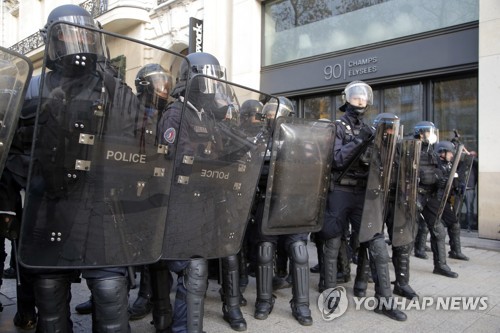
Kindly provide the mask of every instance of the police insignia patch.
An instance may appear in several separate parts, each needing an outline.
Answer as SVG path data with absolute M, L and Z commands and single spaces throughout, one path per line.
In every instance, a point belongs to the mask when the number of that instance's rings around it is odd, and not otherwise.
M 163 136 L 166 142 L 171 144 L 174 143 L 176 135 L 176 130 L 173 128 L 169 128 L 164 132 Z

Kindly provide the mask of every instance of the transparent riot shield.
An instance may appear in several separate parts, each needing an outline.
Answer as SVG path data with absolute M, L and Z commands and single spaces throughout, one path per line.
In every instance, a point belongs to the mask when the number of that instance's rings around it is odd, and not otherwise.
M 168 70 L 176 70 L 185 57 L 163 49 L 118 35 L 59 22 L 51 27 L 45 52 L 46 56 L 42 73 L 36 128 L 36 136 L 32 153 L 20 243 L 20 260 L 25 266 L 36 267 L 88 268 L 144 264 L 155 262 L 161 257 L 173 163 L 166 158 L 167 148 L 158 143 L 156 128 L 162 110 L 156 97 L 146 93 L 136 94 L 135 77 L 141 67 L 151 63 L 158 63 Z M 71 43 L 89 43 L 84 51 Z M 147 61 L 140 56 L 147 53 Z
M 323 216 L 329 184 L 335 134 L 335 124 L 314 120 L 291 117 L 278 117 L 272 140 L 269 174 L 266 189 L 266 196 L 262 224 L 262 233 L 271 235 L 312 232 L 316 232 L 321 229 L 323 222 Z
M 360 229 L 359 239 L 361 243 L 371 240 L 377 233 L 383 232 L 384 217 L 386 216 L 386 208 L 390 187 L 392 167 L 396 148 L 396 144 L 399 130 L 399 118 L 382 118 L 378 124 L 373 144 L 367 149 L 371 150 L 370 166 Z
M 32 75 L 33 68 L 30 60 L 22 55 L 2 47 L 0 47 L 0 176 L 4 167 L 19 117 L 25 94 L 27 88 Z
M 394 207 L 394 215 L 392 241 L 394 247 L 402 246 L 413 242 L 415 229 L 417 208 L 418 172 L 419 168 L 421 145 L 421 140 L 403 140 L 400 144 L 400 151 L 395 154 L 398 161 L 396 197 Z
M 445 208 L 451 189 L 453 185 L 453 181 L 456 176 L 458 176 L 457 171 L 461 158 L 464 148 L 464 144 L 460 144 L 457 148 L 451 168 L 449 177 L 444 189 L 442 191 L 438 191 L 438 200 L 440 200 L 440 204 L 437 212 L 436 213 L 436 218 L 435 223 L 438 223 L 441 218 Z
M 454 195 L 453 206 L 454 212 L 456 217 L 459 222 L 461 221 L 461 216 L 463 204 L 465 197 L 466 190 L 469 179 L 470 173 L 471 173 L 474 160 L 474 156 L 469 154 L 462 154 L 464 159 L 459 163 L 457 172 L 459 177 L 460 191 Z
M 163 256 L 167 259 L 186 259 L 194 257 L 218 258 L 236 254 L 240 250 L 251 208 L 271 131 L 263 121 L 253 125 L 259 130 L 255 136 L 249 137 L 248 133 L 257 131 L 249 131 L 239 120 L 239 106 L 249 99 L 278 104 L 275 98 L 245 87 L 203 75 L 197 75 L 188 81 L 184 107 L 179 127 L 166 129 L 166 137 L 174 137 L 178 140 L 175 155 L 173 180 L 171 187 Z

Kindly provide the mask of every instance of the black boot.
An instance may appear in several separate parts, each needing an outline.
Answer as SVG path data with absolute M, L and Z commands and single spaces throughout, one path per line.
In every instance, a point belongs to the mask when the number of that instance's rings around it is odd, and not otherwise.
M 92 312 L 92 296 L 90 296 L 88 301 L 81 303 L 75 306 L 75 311 L 78 313 L 84 315 L 93 313 Z
M 392 261 L 394 266 L 395 273 L 396 279 L 394 285 L 394 294 L 410 299 L 418 298 L 418 296 L 414 290 L 410 287 L 409 282 L 410 271 L 409 267 L 410 261 L 411 244 L 398 247 L 393 247 Z
M 448 230 L 450 250 L 448 253 L 450 258 L 467 261 L 470 259 L 462 253 L 461 248 L 460 229 L 460 225 L 457 223 L 455 223 L 448 227 Z
M 452 278 L 457 278 L 458 274 L 452 271 L 446 263 L 446 255 L 445 236 L 445 232 L 444 227 L 441 222 L 438 222 L 433 231 L 434 237 L 431 234 L 431 247 L 433 252 L 434 268 L 433 273 L 436 274 L 441 275 Z
M 236 331 L 244 331 L 247 329 L 247 325 L 240 308 L 240 289 L 238 263 L 238 257 L 234 255 L 222 259 L 222 281 L 221 296 L 223 303 L 222 309 L 223 311 L 223 319 L 230 324 L 231 328 Z
M 375 309 L 374 311 L 379 314 L 383 314 L 391 319 L 398 321 L 406 321 L 407 317 L 405 313 L 395 308 L 392 304 L 392 299 L 385 299 L 383 300 L 380 298 L 378 299 L 379 303 Z
M 3 278 L 6 279 L 16 279 L 17 275 L 17 273 L 15 269 L 11 267 L 8 267 L 3 273 Z
M 142 269 L 138 294 L 137 298 L 131 307 L 128 309 L 130 317 L 129 318 L 131 321 L 141 319 L 151 312 L 152 307 L 151 298 L 151 282 L 150 271 L 149 266 L 145 265 L 142 268 Z
M 319 292 L 322 292 L 327 289 L 331 288 L 335 288 L 337 285 L 337 266 L 338 256 L 341 244 L 341 240 L 340 237 L 336 237 L 324 241 L 323 250 L 323 262 L 322 271 L 320 277 L 322 274 L 322 279 L 320 278 Z
M 290 245 L 289 251 L 292 263 L 291 268 L 293 278 L 292 279 L 292 292 L 293 296 L 290 302 L 293 316 L 301 325 L 306 326 L 312 325 L 313 321 L 309 307 L 309 269 L 308 265 L 309 259 L 306 244 L 302 241 L 296 241 Z
M 354 284 L 353 289 L 354 296 L 359 297 L 366 297 L 366 291 L 368 283 L 369 272 L 370 268 L 369 263 L 367 249 L 365 244 L 361 244 L 358 249 L 356 275 Z
M 351 279 L 350 272 L 351 274 L 350 264 L 350 260 L 348 254 L 347 247 L 347 243 L 346 239 L 342 238 L 341 239 L 341 245 L 339 251 L 338 259 L 337 264 L 337 283 L 346 283 L 350 281 Z
M 379 301 L 375 310 L 376 313 L 382 314 L 394 320 L 401 321 L 407 320 L 406 314 L 396 308 L 393 301 L 393 296 L 391 290 L 391 286 L 388 263 L 389 257 L 387 250 L 387 246 L 383 237 L 377 237 L 369 242 L 370 261 L 370 265 L 375 286 L 375 296 Z
M 275 250 L 274 244 L 270 242 L 263 242 L 258 245 L 258 252 L 256 276 L 257 298 L 255 304 L 255 311 L 254 318 L 261 320 L 265 320 L 272 311 L 274 304 L 274 297 L 272 294 L 273 261 Z
M 28 314 L 21 314 L 17 311 L 16 313 L 13 320 L 14 325 L 24 330 L 31 330 L 36 328 L 37 320 L 37 318 L 36 313 Z
M 37 320 L 36 304 L 34 287 L 35 285 L 34 280 L 36 275 L 30 274 L 25 267 L 20 266 L 19 269 L 19 277 L 19 282 L 16 286 L 17 302 L 17 311 L 13 321 L 15 326 L 19 327 L 26 330 L 30 330 L 36 328 Z
M 240 299 L 240 303 L 239 301 L 240 306 L 245 306 L 247 305 L 247 301 L 243 294 L 249 282 L 248 266 L 247 261 L 247 255 L 246 246 L 243 246 L 239 253 L 238 252 L 239 272 L 239 277 Z
M 418 228 L 416 238 L 415 236 L 414 249 L 414 253 L 415 257 L 423 259 L 428 259 L 428 257 L 426 253 L 426 244 L 428 232 L 428 230 L 427 226 L 422 218 L 417 218 L 417 224 Z
M 156 330 L 156 333 L 163 333 L 170 332 L 173 316 L 172 307 L 170 301 L 170 293 L 173 282 L 172 277 L 167 265 L 167 261 L 161 260 L 149 266 L 149 270 L 151 286 L 151 296 L 153 324 Z
M 310 272 L 313 273 L 319 273 L 320 271 L 320 267 L 319 263 L 314 266 L 310 267 Z

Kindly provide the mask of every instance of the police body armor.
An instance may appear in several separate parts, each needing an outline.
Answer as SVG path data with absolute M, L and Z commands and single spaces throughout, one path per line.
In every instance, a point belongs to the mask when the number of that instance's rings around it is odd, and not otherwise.
M 409 140 L 402 140 L 399 144 L 400 149 L 397 150 L 396 156 L 398 168 L 394 170 L 397 184 L 395 192 L 395 198 L 393 222 L 392 243 L 394 247 L 397 247 L 409 244 L 414 240 L 416 230 L 415 226 L 416 222 L 417 206 L 418 176 L 419 165 L 420 161 L 421 141 L 411 139 Z
M 20 54 L 4 48 L 0 46 L 0 176 L 6 163 L 8 153 L 16 128 L 27 88 L 30 81 L 33 69 L 31 61 L 27 58 Z
M 342 171 L 334 171 L 332 178 L 332 189 L 334 185 L 348 186 L 354 186 L 362 188 L 366 186 L 371 154 L 371 146 L 368 144 L 363 144 L 363 146 L 347 167 Z M 359 129 L 351 128 L 352 127 L 340 119 L 336 121 L 337 126 L 342 126 L 345 135 L 343 139 L 343 143 L 344 145 L 354 140 L 359 134 Z
M 434 196 L 437 190 L 436 184 L 437 178 L 436 169 L 438 166 L 438 159 L 433 150 L 432 146 L 422 143 L 422 149 L 420 154 L 419 175 L 419 186 L 418 190 L 419 198 L 420 203 L 424 206 L 428 198 Z
M 136 265 L 156 262 L 161 256 L 172 166 L 165 156 L 165 147 L 156 143 L 156 120 L 138 100 L 132 90 L 117 74 L 116 70 L 104 59 L 97 58 L 95 63 L 86 70 L 65 72 L 65 66 L 51 71 L 43 67 L 34 144 L 32 152 L 29 178 L 21 234 L 20 261 L 27 266 L 79 268 Z M 160 58 L 168 58 L 174 61 L 182 61 L 183 56 L 115 35 L 107 35 L 107 43 L 128 45 L 119 51 L 132 58 L 143 49 L 147 48 Z M 50 30 L 68 26 L 88 31 L 86 35 L 103 36 L 106 32 L 65 23 L 58 23 L 51 26 Z M 71 61 L 80 61 L 82 57 L 75 55 Z M 54 40 L 50 40 L 45 47 L 49 49 Z
M 296 233 L 317 232 L 322 228 L 323 216 L 329 185 L 335 135 L 335 124 L 291 117 L 279 117 L 276 121 L 271 148 L 271 152 L 265 199 L 265 203 L 262 224 L 262 233 L 270 235 L 276 235 Z
M 275 98 L 236 84 L 198 74 L 187 81 L 184 101 L 209 99 L 208 95 L 196 96 L 197 92 L 193 87 L 203 80 L 225 87 L 224 91 L 231 92 L 231 96 L 227 96 L 227 105 L 222 105 L 208 101 L 204 102 L 203 107 L 185 101 L 179 128 L 166 128 L 163 137 L 170 142 L 178 142 L 174 151 L 169 151 L 174 166 L 166 228 L 163 255 L 164 259 L 188 259 L 193 257 L 218 258 L 237 254 L 240 249 L 264 159 L 265 152 L 271 133 L 264 131 L 254 140 L 249 139 L 240 124 L 236 110 L 246 99 L 263 100 L 269 101 Z M 165 115 L 172 111 L 166 110 Z
M 390 187 L 391 175 L 399 129 L 399 118 L 382 118 L 377 126 L 375 136 L 371 150 L 370 168 L 369 170 L 367 184 L 360 229 L 359 242 L 366 242 L 372 239 L 375 235 L 383 232 L 384 219 L 386 215 L 386 211 Z

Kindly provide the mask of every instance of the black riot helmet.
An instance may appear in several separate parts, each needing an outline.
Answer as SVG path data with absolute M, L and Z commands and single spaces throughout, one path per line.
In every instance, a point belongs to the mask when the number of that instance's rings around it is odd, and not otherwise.
M 399 118 L 398 116 L 392 113 L 381 113 L 377 115 L 373 121 L 373 126 L 376 128 L 380 123 L 391 124 L 395 125 L 394 124 Z
M 294 115 L 294 107 L 292 102 L 287 98 L 283 96 L 279 96 L 277 99 L 273 99 L 268 102 L 263 106 L 262 111 L 262 118 L 266 120 L 269 127 L 273 127 L 273 123 L 275 118 L 292 116 Z
M 190 87 L 194 93 L 215 94 L 218 88 L 218 83 L 205 77 L 206 76 L 224 80 L 226 79 L 225 67 L 219 65 L 219 62 L 216 57 L 211 54 L 203 52 L 197 52 L 195 53 L 188 54 L 181 64 L 178 77 L 178 81 L 172 92 L 172 97 L 177 98 L 180 96 L 184 96 L 187 81 L 199 74 L 204 75 L 196 78 Z
M 424 143 L 432 145 L 433 144 L 437 142 L 438 138 L 438 130 L 434 124 L 432 122 L 428 121 L 420 121 L 415 125 L 414 130 L 414 137 L 418 139 L 421 139 Z
M 448 162 L 452 161 L 456 152 L 456 148 L 454 144 L 450 141 L 441 141 L 437 143 L 436 143 L 434 151 L 442 158 Z
M 41 31 L 45 43 L 48 44 L 46 66 L 51 69 L 63 71 L 63 74 L 72 75 L 77 75 L 82 72 L 95 69 L 97 60 L 106 57 L 107 51 L 102 34 L 85 28 L 100 29 L 100 25 L 93 19 L 89 12 L 79 6 L 69 4 L 60 6 L 52 10 L 48 17 L 46 24 Z M 65 21 L 73 25 L 64 24 Z
M 363 114 L 367 110 L 369 106 L 373 105 L 373 92 L 371 87 L 366 83 L 362 81 L 353 81 L 347 85 L 342 93 L 342 99 L 344 103 L 339 109 L 344 112 L 349 109 L 353 109 L 355 111 L 359 114 Z
M 455 145 L 452 142 L 448 141 L 441 141 L 437 143 L 436 142 L 435 149 L 434 149 L 437 153 L 441 154 L 440 153 L 450 152 L 455 153 L 456 147 L 455 149 Z
M 139 98 L 144 98 L 145 101 L 152 104 L 156 108 L 161 110 L 166 106 L 172 87 L 172 76 L 159 64 L 147 64 L 140 69 L 137 74 L 135 80 L 136 91 Z
M 283 96 L 279 96 L 277 100 L 275 99 L 270 100 L 269 102 L 265 104 L 261 111 L 263 116 L 268 119 L 274 119 L 275 115 L 278 117 L 283 117 L 292 116 L 294 113 L 294 107 L 292 102 L 287 98 Z
M 263 105 L 260 101 L 251 99 L 249 99 L 244 102 L 241 106 L 240 111 L 240 117 L 242 121 L 246 121 L 250 119 L 255 116 L 260 115 L 262 111 Z
M 379 113 L 373 121 L 373 127 L 376 129 L 379 125 L 383 126 L 383 132 L 382 137 L 385 141 L 387 139 L 393 135 L 397 135 L 399 128 L 399 117 L 392 113 Z

